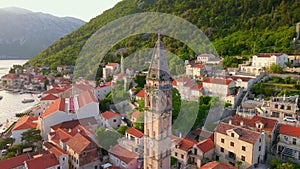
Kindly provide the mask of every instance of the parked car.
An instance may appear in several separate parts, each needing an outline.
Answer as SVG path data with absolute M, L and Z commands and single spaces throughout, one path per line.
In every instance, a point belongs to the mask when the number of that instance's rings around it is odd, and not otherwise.
M 292 117 L 287 116 L 283 118 L 284 121 L 291 122 L 297 122 L 297 119 L 296 119 Z
M 7 149 L 6 151 L 5 149 L 1 151 L 1 155 L 3 156 L 7 154 Z

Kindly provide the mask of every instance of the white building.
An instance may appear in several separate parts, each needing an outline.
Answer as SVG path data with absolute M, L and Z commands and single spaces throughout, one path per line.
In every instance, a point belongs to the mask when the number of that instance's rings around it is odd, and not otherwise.
M 27 116 L 19 119 L 12 130 L 12 136 L 15 140 L 14 144 L 18 144 L 22 143 L 21 136 L 22 138 L 22 133 L 29 130 L 29 129 L 36 128 L 38 123 L 38 117 L 36 116 Z
M 105 126 L 103 127 L 109 128 L 118 129 L 121 124 L 121 115 L 117 113 L 108 111 L 107 111 L 103 113 L 102 113 L 98 116 L 100 116 L 100 125 Z
M 40 117 L 39 119 L 40 123 L 40 127 L 42 131 L 42 136 L 44 140 L 47 140 L 47 134 L 49 133 L 50 129 L 51 126 L 64 122 L 73 120 L 86 118 L 91 117 L 98 117 L 99 113 L 99 107 L 98 102 L 93 94 L 94 93 L 88 92 L 90 91 L 85 91 L 77 96 L 70 98 L 61 98 L 57 99 L 54 103 L 50 105 Z
M 285 67 L 287 62 L 288 62 L 288 55 L 281 53 L 261 53 L 252 57 L 252 63 L 250 66 L 246 66 L 242 65 L 241 67 L 241 71 L 244 72 L 255 74 L 258 74 L 263 71 L 263 67 L 268 68 L 273 64 L 274 64 Z
M 108 63 L 103 69 L 103 77 L 106 81 L 110 76 L 112 77 L 115 72 L 119 69 L 119 64 L 117 63 Z
M 228 95 L 231 95 L 235 92 L 231 89 L 234 87 L 235 87 L 235 83 L 233 80 L 229 79 L 213 78 L 209 78 L 204 79 L 203 84 L 204 94 L 211 96 L 216 96 L 220 98 L 220 100 L 223 100 L 223 102 Z

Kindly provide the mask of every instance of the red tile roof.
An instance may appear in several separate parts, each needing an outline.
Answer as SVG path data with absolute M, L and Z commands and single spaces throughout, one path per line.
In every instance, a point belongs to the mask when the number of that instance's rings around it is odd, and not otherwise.
M 238 167 L 233 166 L 227 163 L 214 161 L 212 162 L 210 162 L 206 164 L 199 168 L 200 169 L 238 169 Z
M 136 96 L 137 97 L 144 98 L 145 92 L 145 90 L 143 89 L 137 93 Z
M 203 87 L 203 85 L 201 84 L 197 84 L 195 85 L 190 89 L 195 90 L 197 90 L 198 91 L 202 89 Z
M 172 84 L 173 86 L 177 86 L 177 81 L 175 80 L 173 80 Z
M 22 154 L 24 155 L 20 155 L 16 157 L 9 158 L 4 160 L 0 160 L 0 163 L 1 169 L 5 169 L 18 168 L 16 167 L 22 166 L 24 165 L 24 161 L 28 160 L 29 158 L 28 154 Z
M 15 74 L 10 73 L 8 74 L 7 74 L 3 76 L 2 77 L 2 78 L 9 79 L 16 79 L 19 77 Z
M 79 133 L 77 133 L 74 137 L 71 138 L 66 142 L 66 146 L 67 145 L 74 151 L 79 154 L 83 152 L 91 143 L 88 139 Z
M 47 91 L 43 92 L 43 94 L 56 94 L 61 93 L 65 91 L 65 89 L 59 88 L 53 88 Z
M 128 164 L 134 160 L 138 158 L 138 154 L 133 152 L 129 151 L 126 149 L 122 147 L 118 144 L 114 146 L 115 147 L 110 148 L 108 152 L 112 154 L 119 159 L 127 164 Z
M 281 124 L 279 129 L 279 133 L 282 134 L 292 136 L 299 138 L 300 138 L 300 129 L 299 127 L 291 126 L 283 124 Z
M 79 107 L 81 108 L 89 104 L 94 102 L 98 103 L 98 101 L 92 93 L 91 91 L 86 91 L 82 93 L 80 94 L 79 94 L 77 98 L 78 98 Z
M 247 82 L 251 80 L 252 79 L 254 78 L 249 77 L 235 76 L 228 76 L 225 78 L 235 80 L 236 81 L 240 79 L 241 80 L 244 82 Z
M 133 118 L 137 119 L 139 114 L 141 113 L 138 111 L 137 111 L 132 114 L 132 118 Z
M 109 63 L 105 66 L 113 66 L 113 67 L 118 65 L 118 63 L 111 63 L 113 62 Z
M 273 119 L 270 119 L 265 117 L 257 116 L 258 115 L 254 116 L 250 119 L 245 118 L 238 116 L 233 116 L 231 119 L 231 124 L 233 125 L 240 126 L 240 123 L 243 122 L 243 125 L 246 126 L 253 128 L 256 128 L 256 123 L 259 122 L 265 125 L 263 127 L 262 129 L 268 131 L 272 131 L 275 127 L 278 121 Z
M 191 66 L 194 68 L 200 68 L 200 69 L 205 67 L 205 65 L 203 64 L 198 64 Z
M 27 167 L 29 169 L 47 168 L 48 168 L 59 165 L 59 161 L 58 160 L 54 155 L 54 154 L 50 153 L 52 154 L 47 154 L 40 156 L 36 158 L 31 159 L 26 161 Z
M 277 57 L 283 55 L 283 53 L 261 53 L 257 54 L 257 57 L 267 57 L 276 56 Z
M 184 151 L 188 151 L 190 149 L 196 144 L 199 142 L 196 141 L 188 138 L 185 138 L 181 139 L 177 145 L 179 147 L 176 147 Z
M 106 119 L 108 119 L 112 118 L 116 116 L 120 116 L 120 114 L 114 112 L 108 111 L 107 111 L 105 112 L 100 114 L 100 116 Z
M 49 115 L 58 111 L 63 111 L 64 113 L 65 109 L 65 100 L 64 98 L 60 98 L 58 99 L 52 104 L 47 107 L 45 111 L 41 116 L 43 118 L 44 118 Z
M 217 127 L 216 126 L 215 132 L 221 133 L 222 134 L 227 135 L 226 131 L 229 130 L 234 130 L 235 132 L 239 134 L 239 140 L 240 140 L 253 144 L 255 144 L 260 137 L 260 133 L 247 129 L 237 126 L 232 125 L 222 122 L 221 121 Z
M 38 116 L 27 116 L 25 117 L 21 117 L 15 125 L 13 129 L 14 130 L 25 130 L 33 128 L 36 128 L 37 126 L 37 124 Z
M 209 83 L 218 84 L 229 85 L 232 81 L 233 80 L 227 79 L 214 78 L 210 78 L 208 77 L 204 79 L 203 83 Z
M 197 146 L 204 154 L 209 151 L 213 149 L 214 147 L 214 143 L 211 139 L 207 139 L 201 142 L 197 143 Z
M 58 99 L 58 97 L 52 94 L 50 94 L 46 96 L 42 98 L 41 97 L 41 101 L 45 101 L 54 100 Z
M 44 142 L 43 144 L 45 148 L 56 156 L 56 158 L 60 157 L 60 156 L 68 154 L 68 153 L 59 147 L 55 145 L 52 143 L 48 142 Z
M 113 83 L 111 82 L 107 82 L 103 84 L 99 84 L 97 88 L 102 88 L 113 85 Z
M 139 138 L 143 137 L 144 133 L 137 129 L 133 127 L 129 128 L 127 131 L 126 129 L 126 133 L 127 133 L 134 136 L 135 137 Z

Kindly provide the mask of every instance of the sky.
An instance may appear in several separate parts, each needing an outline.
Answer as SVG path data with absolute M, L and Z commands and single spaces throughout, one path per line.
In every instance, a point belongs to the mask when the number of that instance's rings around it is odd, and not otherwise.
M 13 7 L 17 7 L 26 9 L 30 10 L 34 12 L 41 12 L 50 14 L 61 17 L 69 16 L 84 20 L 86 22 L 102 13 L 104 11 L 113 7 L 116 3 L 120 1 L 121 0 L 0 0 L 0 8 Z

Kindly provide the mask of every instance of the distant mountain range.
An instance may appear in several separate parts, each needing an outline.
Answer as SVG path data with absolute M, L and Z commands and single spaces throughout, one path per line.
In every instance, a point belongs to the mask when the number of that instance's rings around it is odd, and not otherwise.
M 12 7 L 13 8 L 0 8 L 0 59 L 13 58 L 22 58 L 26 59 L 30 58 L 49 46 L 55 41 L 58 40 L 65 35 L 77 29 L 85 23 L 84 21 L 75 18 L 67 17 L 57 17 L 49 14 L 33 12 L 25 9 Z

